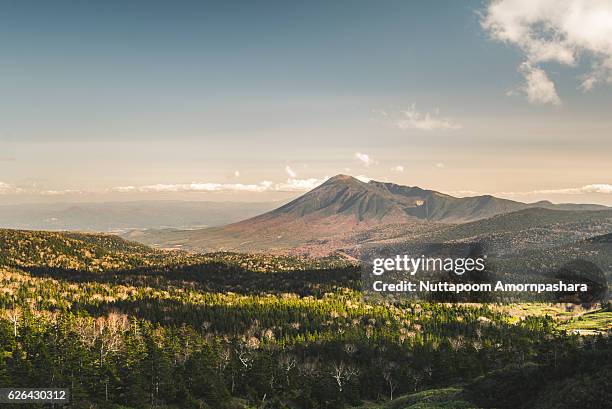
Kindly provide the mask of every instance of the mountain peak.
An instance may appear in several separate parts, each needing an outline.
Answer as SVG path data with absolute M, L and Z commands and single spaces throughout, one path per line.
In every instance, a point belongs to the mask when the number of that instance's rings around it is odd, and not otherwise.
M 330 178 L 326 181 L 321 186 L 340 185 L 363 186 L 367 184 L 354 177 L 349 175 L 342 174 L 338 174 Z
M 342 174 L 338 174 L 328 179 L 327 181 L 337 182 L 346 181 L 359 181 L 358 179 L 350 175 Z

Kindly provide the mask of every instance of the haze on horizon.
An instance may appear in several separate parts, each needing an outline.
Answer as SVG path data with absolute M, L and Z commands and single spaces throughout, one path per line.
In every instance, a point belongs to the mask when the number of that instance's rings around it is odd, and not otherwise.
M 564 0 L 518 0 L 414 3 L 399 1 L 371 2 L 362 0 L 306 3 L 230 1 L 226 2 L 99 2 L 7 3 L 0 5 L 0 203 L 151 200 L 278 201 L 295 197 L 339 173 L 437 190 L 457 196 L 488 194 L 528 202 L 539 201 L 612 204 L 612 118 L 612 4 L 608 1 Z

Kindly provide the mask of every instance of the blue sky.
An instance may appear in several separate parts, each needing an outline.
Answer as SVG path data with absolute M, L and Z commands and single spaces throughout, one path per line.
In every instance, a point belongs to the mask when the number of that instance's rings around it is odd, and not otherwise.
M 334 174 L 346 173 L 458 193 L 520 193 L 519 200 L 550 198 L 554 200 L 611 202 L 605 188 L 579 190 L 586 186 L 611 184 L 612 167 L 609 162 L 612 96 L 603 68 L 589 91 L 581 87 L 594 66 L 606 67 L 608 52 L 605 27 L 585 38 L 577 27 L 569 26 L 571 6 L 590 7 L 580 0 L 562 0 L 570 11 L 549 17 L 547 0 L 529 16 L 535 25 L 550 17 L 565 40 L 555 45 L 559 54 L 534 54 L 539 39 L 508 36 L 516 31 L 514 16 L 528 9 L 521 0 L 506 0 L 496 9 L 487 1 L 448 2 L 354 1 L 266 2 L 210 1 L 2 2 L 0 10 L 0 201 L 53 200 L 128 200 L 138 196 L 250 200 L 265 200 L 294 195 Z M 575 62 L 564 61 L 563 46 L 576 55 Z M 594 13 L 605 16 L 610 7 L 603 2 Z

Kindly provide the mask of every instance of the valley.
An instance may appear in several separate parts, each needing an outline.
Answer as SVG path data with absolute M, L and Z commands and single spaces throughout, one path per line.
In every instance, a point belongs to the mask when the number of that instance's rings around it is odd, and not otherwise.
M 597 265 L 604 291 L 610 288 L 612 209 L 586 205 L 526 204 L 488 197 L 461 199 L 426 190 L 376 182 L 365 183 L 339 175 L 288 204 L 246 220 L 205 230 L 147 229 L 116 235 L 95 233 L 0 229 L 0 382 L 14 386 L 49 384 L 71 388 L 75 408 L 323 409 L 358 408 L 574 408 L 576 399 L 595 408 L 611 399 L 602 382 L 612 368 L 610 302 L 515 302 L 493 303 L 419 301 L 365 297 L 361 261 L 379 252 L 420 251 L 429 243 L 456 245 L 476 242 L 495 261 L 496 271 L 521 281 L 533 274 L 569 274 L 577 257 Z
M 301 256 L 225 253 L 197 254 L 161 251 L 109 235 L 6 230 L 0 230 L 0 337 L 1 343 L 0 380 L 16 387 L 41 383 L 71 387 L 75 407 L 126 408 L 343 408 L 490 407 L 494 400 L 497 407 L 572 407 L 570 397 L 563 394 L 550 399 L 551 391 L 570 384 L 572 397 L 596 404 L 610 398 L 604 394 L 593 394 L 610 368 L 610 337 L 579 336 L 580 328 L 609 332 L 609 306 L 584 309 L 543 308 L 536 305 L 496 305 L 423 303 L 370 303 L 361 297 L 359 265 L 341 256 L 314 259 Z

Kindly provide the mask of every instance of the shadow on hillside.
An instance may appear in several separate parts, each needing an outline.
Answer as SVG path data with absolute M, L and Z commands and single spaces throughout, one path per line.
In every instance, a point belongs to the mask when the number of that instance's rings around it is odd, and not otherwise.
M 195 304 L 175 299 L 161 299 L 144 297 L 136 300 L 118 300 L 110 302 L 104 302 L 97 305 L 84 305 L 79 307 L 93 317 L 106 316 L 117 312 L 167 326 L 178 326 L 187 325 L 202 331 L 221 334 L 242 334 L 257 328 L 275 328 L 275 336 L 279 337 L 288 336 L 293 336 L 319 330 L 322 322 L 329 320 L 329 314 L 323 309 L 317 309 L 303 305 L 297 301 L 293 303 L 289 300 L 284 300 L 282 305 L 272 300 L 269 304 L 251 299 L 219 302 L 211 299 L 201 303 Z
M 295 293 L 302 296 L 323 294 L 339 287 L 348 287 L 356 290 L 360 288 L 360 270 L 355 267 L 328 269 L 286 271 L 282 272 L 256 272 L 237 267 L 232 267 L 219 263 L 210 263 L 184 266 L 157 267 L 103 272 L 93 272 L 47 267 L 22 268 L 33 276 L 54 278 L 75 283 L 97 282 L 97 283 L 130 285 L 139 287 L 148 286 L 153 288 L 166 289 L 170 287 L 186 288 L 214 292 L 232 292 L 240 294 L 281 293 Z

